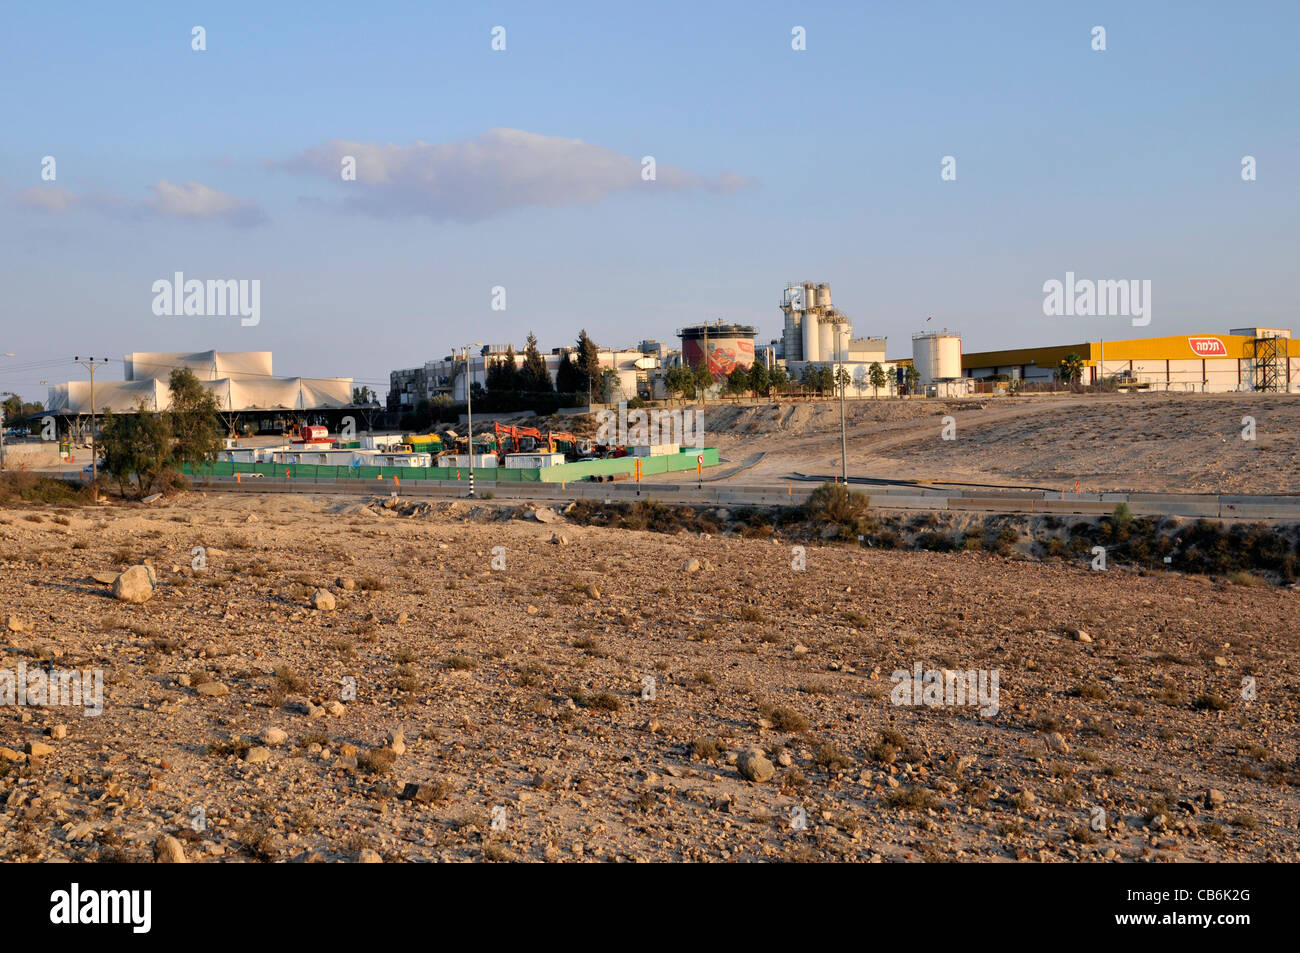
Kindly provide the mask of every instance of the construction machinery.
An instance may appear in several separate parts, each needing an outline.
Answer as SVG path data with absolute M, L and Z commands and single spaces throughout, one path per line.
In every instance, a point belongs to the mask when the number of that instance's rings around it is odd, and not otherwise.
M 569 432 L 547 431 L 545 435 L 536 428 L 524 426 L 503 425 L 499 422 L 494 422 L 494 434 L 497 444 L 499 457 L 503 460 L 506 453 L 537 452 L 544 445 L 550 453 L 559 452 L 558 445 L 567 445 L 566 456 L 577 456 L 580 450 L 577 436 Z M 531 439 L 531 445 L 525 448 L 521 443 L 521 438 Z

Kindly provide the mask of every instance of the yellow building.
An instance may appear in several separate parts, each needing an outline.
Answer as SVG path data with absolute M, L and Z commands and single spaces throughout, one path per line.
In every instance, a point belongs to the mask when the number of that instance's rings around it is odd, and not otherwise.
M 1092 384 L 1106 379 L 1138 384 L 1149 390 L 1208 392 L 1253 391 L 1300 392 L 1300 346 L 1290 347 L 1291 329 L 1241 327 L 1226 334 L 1196 334 L 1083 343 L 1044 347 L 967 353 L 962 356 L 963 374 L 976 378 L 1004 375 L 1027 381 L 1052 381 L 1063 359 L 1075 353 L 1083 360 L 1083 383 Z

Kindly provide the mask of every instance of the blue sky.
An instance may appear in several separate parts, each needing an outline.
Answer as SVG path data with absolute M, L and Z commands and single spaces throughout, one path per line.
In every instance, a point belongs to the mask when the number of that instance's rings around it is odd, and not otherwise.
M 385 387 L 391 368 L 415 365 L 468 341 L 570 343 L 583 326 L 607 347 L 672 337 L 681 325 L 718 317 L 758 324 L 760 342 L 780 335 L 780 291 L 789 280 L 827 281 L 858 334 L 889 335 L 891 356 L 905 356 L 926 317 L 963 333 L 966 350 L 1297 323 L 1292 285 L 1300 256 L 1298 3 L 740 3 L 698 4 L 160 3 L 7 5 L 1 30 L 0 273 L 5 289 L 0 388 L 43 399 L 39 381 L 82 377 L 69 358 L 141 350 L 274 350 L 276 373 L 350 376 Z M 1044 317 L 1042 284 L 1069 271 L 1082 277 L 1151 279 L 1153 323 L 1139 332 L 1120 317 Z M 261 323 L 243 328 L 236 317 L 155 317 L 151 284 L 179 270 L 192 277 L 261 280 Z M 334 170 L 342 153 L 362 155 L 357 182 L 344 182 Z M 647 154 L 659 165 L 656 182 L 624 181 Z M 942 156 L 956 157 L 957 180 L 940 180 Z M 1244 155 L 1257 158 L 1258 180 L 1241 181 Z M 504 25 L 507 50 L 492 52 L 490 30 Z M 1091 50 L 1093 26 L 1106 27 L 1106 52 Z M 491 289 L 506 287 L 507 310 L 491 310 Z M 207 50 L 191 50 L 192 26 L 205 27 Z M 40 179 L 45 155 L 57 159 L 56 182 Z M 807 29 L 807 50 L 791 50 L 793 26 Z

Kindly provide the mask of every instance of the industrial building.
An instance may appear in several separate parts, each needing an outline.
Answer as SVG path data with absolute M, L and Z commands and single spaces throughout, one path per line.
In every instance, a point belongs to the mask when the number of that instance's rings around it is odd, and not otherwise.
M 157 412 L 168 410 L 172 402 L 168 380 L 173 370 L 188 367 L 206 390 L 216 395 L 221 410 L 229 423 L 244 422 L 254 429 L 268 429 L 281 426 L 285 421 L 306 419 L 313 416 L 333 420 L 352 408 L 352 378 L 275 377 L 272 370 L 272 352 L 219 352 L 214 350 L 194 353 L 158 352 L 134 352 L 123 355 L 124 379 L 120 381 L 99 379 L 94 382 L 93 413 L 100 416 L 107 410 L 126 413 L 140 407 Z M 49 387 L 47 407 L 50 414 L 73 423 L 92 414 L 91 382 L 72 381 Z
M 439 360 L 428 361 L 421 367 L 391 370 L 387 407 L 390 412 L 403 413 L 414 409 L 421 401 L 442 399 L 455 403 L 465 402 L 469 385 L 478 384 L 486 388 L 488 371 L 493 362 L 506 359 L 509 347 L 504 344 L 488 344 L 468 356 L 468 378 L 466 372 L 467 361 L 463 353 L 448 355 Z M 639 395 L 650 396 L 653 373 L 662 366 L 662 344 L 644 340 L 637 350 L 598 349 L 598 359 L 602 370 L 614 370 L 619 379 L 613 401 L 630 399 Z M 568 354 L 572 361 L 576 356 L 576 348 L 561 347 L 541 356 L 554 385 L 564 354 Z M 517 348 L 515 355 L 516 366 L 522 368 L 524 360 L 523 348 Z
M 853 322 L 833 305 L 828 283 L 799 282 L 787 284 L 780 306 L 784 317 L 782 337 L 773 342 L 777 359 L 782 360 L 791 376 L 797 380 L 809 364 L 842 367 L 849 373 L 855 390 L 861 395 L 868 389 L 875 393 L 869 382 L 870 367 L 879 363 L 886 373 L 887 385 L 882 394 L 897 394 L 902 384 L 903 363 L 886 359 L 887 337 L 853 337 Z
M 1111 381 L 1145 390 L 1198 392 L 1289 392 L 1300 389 L 1300 349 L 1290 349 L 1291 329 L 1250 327 L 1234 329 L 1225 334 L 1198 334 L 1086 342 L 1042 347 L 967 353 L 960 358 L 965 375 L 978 379 L 997 376 L 1030 382 L 1055 380 L 1062 360 L 1075 353 L 1083 360 L 1083 384 Z
M 780 356 L 793 373 L 801 372 L 803 364 L 858 364 L 885 363 L 886 337 L 852 338 L 853 325 L 848 317 L 833 306 L 829 284 L 805 282 L 787 284 L 781 304 L 784 320 L 783 334 L 779 344 Z

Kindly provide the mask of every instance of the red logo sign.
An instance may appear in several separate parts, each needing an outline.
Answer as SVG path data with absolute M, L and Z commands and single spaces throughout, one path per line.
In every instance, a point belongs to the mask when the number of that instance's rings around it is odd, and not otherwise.
M 1198 357 L 1206 358 L 1227 357 L 1228 351 L 1222 340 L 1216 337 L 1188 337 L 1188 344 Z

